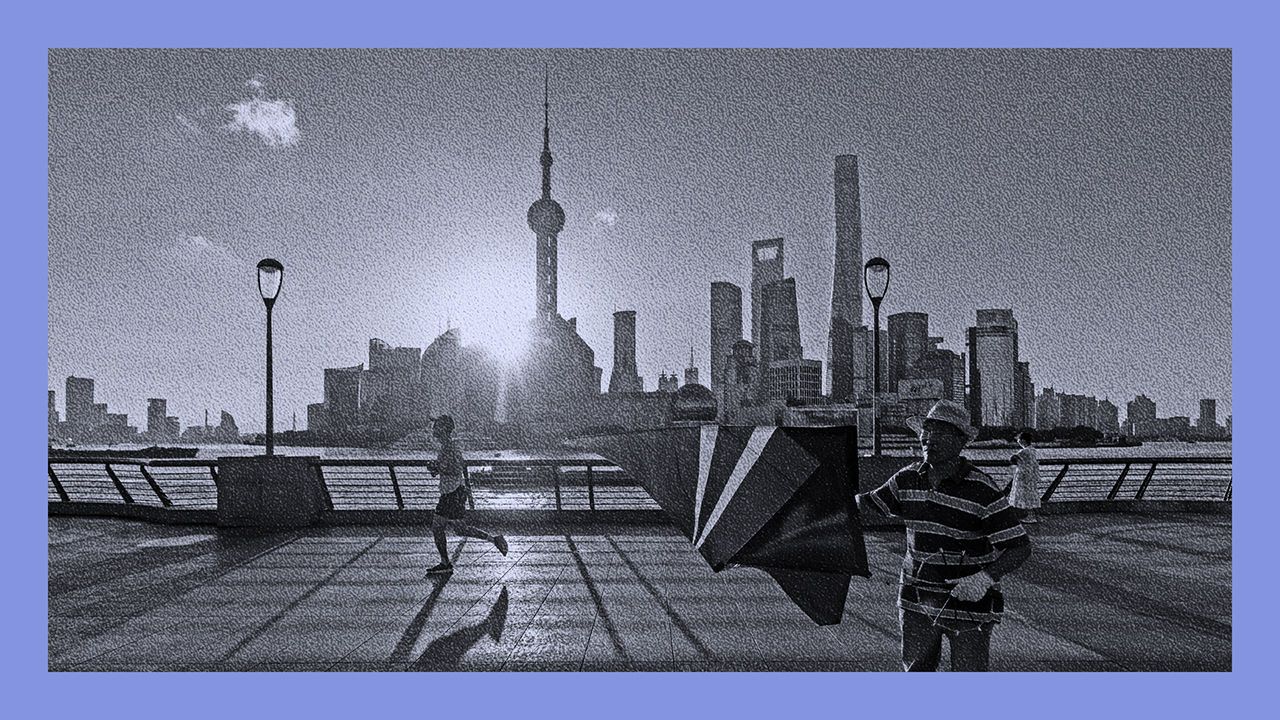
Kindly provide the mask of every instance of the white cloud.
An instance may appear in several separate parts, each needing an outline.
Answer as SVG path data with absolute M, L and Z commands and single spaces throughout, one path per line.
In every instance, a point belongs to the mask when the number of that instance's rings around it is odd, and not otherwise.
M 592 219 L 593 223 L 598 226 L 609 227 L 613 227 L 617 221 L 617 213 L 610 206 L 595 213 Z
M 217 257 L 225 259 L 236 259 L 236 254 L 226 243 L 199 235 L 191 235 L 183 233 L 178 233 L 174 242 L 174 249 L 181 255 L 194 258 L 204 258 Z
M 258 98 L 253 98 L 225 106 L 234 115 L 225 128 L 233 132 L 242 132 L 255 135 L 269 148 L 296 145 L 301 135 L 296 126 L 296 112 L 291 100 L 266 100 Z

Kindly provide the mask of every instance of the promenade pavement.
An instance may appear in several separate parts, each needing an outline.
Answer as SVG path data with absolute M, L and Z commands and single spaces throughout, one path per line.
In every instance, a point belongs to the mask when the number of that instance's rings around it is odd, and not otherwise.
M 173 526 L 112 519 L 49 517 L 49 669 L 55 671 L 331 671 L 499 670 L 608 671 L 894 671 L 899 669 L 896 595 L 902 531 L 876 531 L 866 534 L 872 579 L 854 578 L 842 624 L 815 627 L 764 574 L 751 568 L 712 573 L 686 540 L 666 526 L 580 526 L 561 532 L 512 530 L 507 558 L 480 540 L 451 541 L 457 570 L 446 578 L 423 574 L 438 559 L 425 528 L 340 527 L 258 536 L 232 536 L 208 526 Z M 1188 514 L 1157 516 L 1112 514 L 1046 516 L 1033 530 L 1033 558 L 1005 582 L 1008 613 L 993 635 L 992 669 L 1025 671 L 1227 671 L 1231 669 L 1231 518 Z

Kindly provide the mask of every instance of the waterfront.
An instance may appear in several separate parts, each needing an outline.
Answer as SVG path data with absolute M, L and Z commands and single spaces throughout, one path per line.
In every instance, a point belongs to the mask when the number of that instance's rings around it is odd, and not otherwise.
M 1040 461 L 1119 458 L 1132 459 L 1159 458 L 1232 457 L 1232 442 L 1175 442 L 1157 441 L 1131 447 L 1060 448 L 1040 448 L 1039 453 Z M 423 460 L 436 458 L 433 450 L 416 450 L 340 447 L 301 447 L 276 445 L 275 454 L 286 455 L 318 456 L 324 459 L 379 459 Z M 552 450 L 542 451 L 524 450 L 472 451 L 464 452 L 468 459 L 477 460 L 496 458 L 507 460 L 527 460 L 539 458 L 571 459 L 579 457 L 596 457 L 566 449 L 559 452 Z M 261 454 L 263 449 L 261 445 L 230 444 L 193 446 L 179 444 L 175 447 L 198 447 L 197 459 L 213 459 L 229 456 L 245 456 Z M 1014 451 L 1010 449 L 971 448 L 965 451 L 966 456 L 976 461 L 996 461 L 1008 459 Z M 113 451 L 145 448 L 140 444 L 109 446 L 84 446 L 76 449 L 101 450 L 105 456 Z

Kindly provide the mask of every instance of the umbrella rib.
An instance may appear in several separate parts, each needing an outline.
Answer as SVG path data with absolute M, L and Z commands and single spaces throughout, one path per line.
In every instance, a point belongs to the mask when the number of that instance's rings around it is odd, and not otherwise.
M 699 549 L 704 543 L 743 481 L 763 452 L 777 427 L 755 427 L 751 436 L 738 460 L 732 473 L 725 487 L 717 499 L 716 504 L 695 545 Z
M 696 495 L 693 510 L 693 537 L 697 538 L 699 534 L 699 517 L 709 477 L 710 469 L 718 436 L 718 426 L 714 425 L 701 427 L 700 440 L 699 463 L 699 472 L 696 489 Z

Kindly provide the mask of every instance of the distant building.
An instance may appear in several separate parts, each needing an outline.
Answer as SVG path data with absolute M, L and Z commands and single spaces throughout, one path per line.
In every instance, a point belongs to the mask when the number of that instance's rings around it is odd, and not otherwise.
M 763 311 L 764 315 L 759 335 L 761 346 L 757 349 L 762 366 L 776 361 L 800 359 L 804 354 L 801 344 L 795 278 L 787 278 L 764 287 Z
M 948 399 L 964 405 L 966 401 L 965 394 L 965 355 L 944 349 L 932 349 L 926 351 L 913 366 L 907 369 L 904 376 L 899 381 L 899 385 L 905 380 L 936 379 L 942 384 L 942 394 L 940 398 Z
M 349 367 L 324 369 L 324 407 L 325 427 L 328 432 L 336 434 L 354 432 L 360 422 L 360 410 L 364 364 Z
M 758 354 L 765 351 L 762 341 L 763 324 L 765 316 L 765 288 L 769 285 L 784 280 L 784 242 L 782 238 L 752 241 L 751 333 L 750 340 L 758 355 L 758 360 L 763 357 Z
M 1109 435 L 1115 435 L 1120 433 L 1119 412 L 1118 406 L 1106 399 L 1098 401 L 1098 424 L 1097 429 L 1102 432 Z
M 1017 362 L 1017 369 L 1015 387 L 1015 427 L 1030 428 L 1035 427 L 1035 400 L 1034 385 L 1031 379 L 1029 362 Z
M 56 392 L 53 390 L 48 390 L 48 422 L 51 435 L 55 432 L 57 425 L 60 421 L 56 406 Z
M 149 442 L 168 442 L 175 441 L 180 437 L 181 431 L 180 421 L 176 416 L 167 416 L 167 400 L 162 398 L 149 398 L 147 415 L 146 434 Z
M 968 331 L 971 407 L 972 422 L 976 425 L 1010 427 L 1018 425 L 1023 418 L 1020 412 L 1021 399 L 1018 384 L 1018 326 L 1011 309 L 978 309 L 977 324 Z
M 669 375 L 663 371 L 658 379 L 657 390 L 660 393 L 674 393 L 679 387 L 679 381 L 678 376 L 674 372 Z
M 1127 402 L 1127 412 L 1126 425 L 1132 429 L 1139 423 L 1147 421 L 1154 421 L 1157 417 L 1156 404 L 1144 395 L 1138 394 L 1133 401 Z
M 784 403 L 789 400 L 815 399 L 821 397 L 822 381 L 822 361 L 797 358 L 770 362 L 764 372 L 764 380 L 762 384 L 763 394 L 762 399 L 779 403 Z
M 731 372 L 731 360 L 733 345 L 742 339 L 742 291 L 738 286 L 727 282 L 712 282 L 710 315 L 711 321 L 710 354 L 710 388 L 721 406 L 723 405 L 723 394 Z
M 65 419 L 70 424 L 76 425 L 93 426 L 100 424 L 104 420 L 97 415 L 94 402 L 95 388 L 95 383 L 93 379 L 70 376 L 65 381 Z
M 1216 418 L 1216 399 L 1201 399 L 1199 405 L 1200 411 L 1196 426 L 1197 430 L 1202 437 L 1211 438 L 1215 438 L 1223 435 L 1223 428 L 1218 425 Z
M 886 390 L 896 391 L 899 381 L 907 377 L 909 372 L 923 357 L 929 349 L 928 314 L 920 312 L 905 312 L 888 315 L 889 361 L 889 370 Z
M 636 360 L 636 311 L 625 310 L 614 312 L 614 355 L 608 393 L 634 393 L 643 391 L 643 382 L 637 371 Z
M 694 365 L 693 350 L 691 346 L 690 351 L 689 363 L 684 372 L 684 385 L 699 385 L 699 369 Z M 714 398 L 714 394 L 711 396 Z

